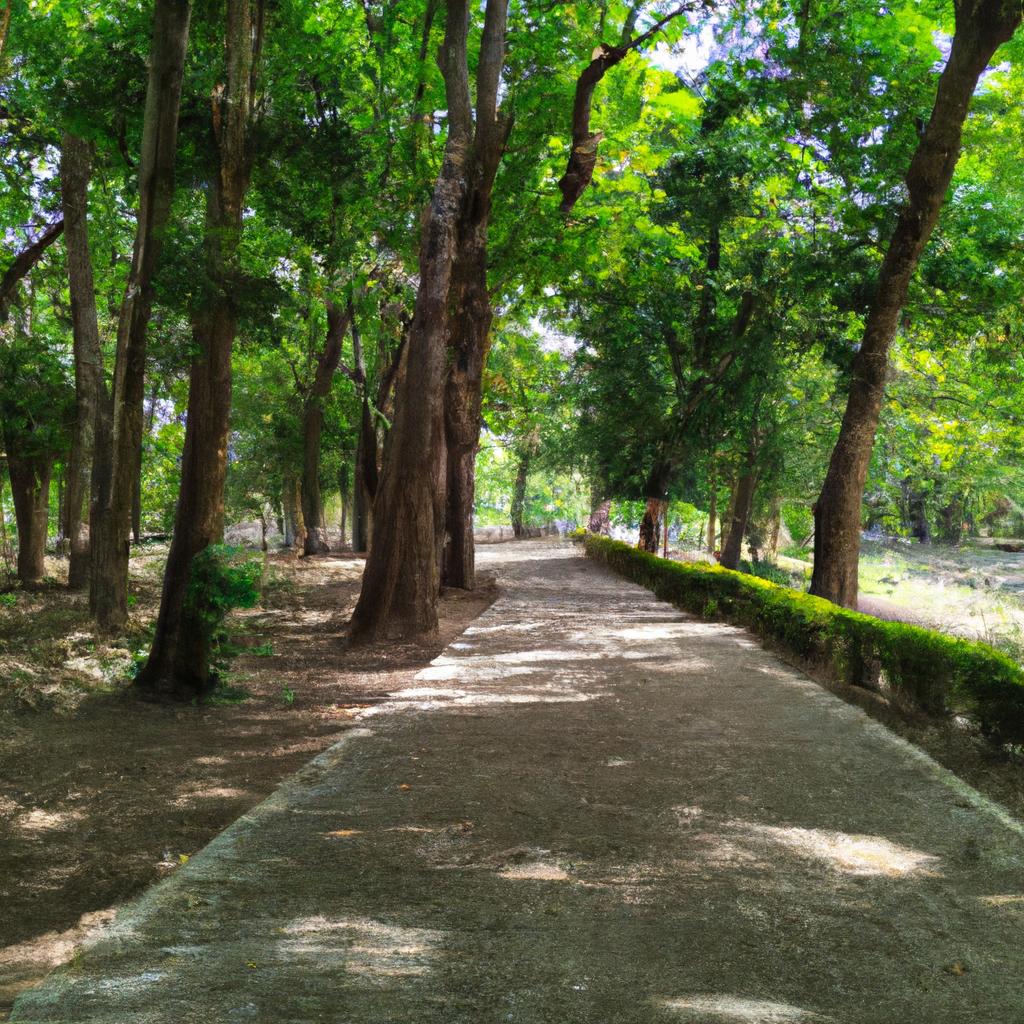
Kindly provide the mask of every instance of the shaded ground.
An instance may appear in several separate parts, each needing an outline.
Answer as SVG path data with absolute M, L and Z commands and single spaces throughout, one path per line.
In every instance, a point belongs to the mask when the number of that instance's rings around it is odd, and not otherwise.
M 341 655 L 341 633 L 357 593 L 362 562 L 352 558 L 271 558 L 267 604 L 232 620 L 239 644 L 271 653 L 239 657 L 233 668 L 231 684 L 249 691 L 248 700 L 223 706 L 170 708 L 127 698 L 116 680 L 131 662 L 131 649 L 142 643 L 146 620 L 155 613 L 161 554 L 133 559 L 134 620 L 126 648 L 91 634 L 83 600 L 56 589 L 39 596 L 19 595 L 16 607 L 0 609 L 0 1020 L 16 993 L 68 958 L 85 932 L 113 916 L 110 908 L 171 872 L 222 829 L 263 798 L 286 776 L 336 740 L 358 711 L 405 683 L 494 599 L 494 587 L 442 601 L 442 638 L 432 645 Z
M 760 648 L 740 629 L 691 619 L 560 545 L 530 543 L 483 554 L 501 573 L 503 596 L 414 681 L 390 689 L 388 702 L 363 709 L 347 737 L 122 915 L 107 935 L 17 1004 L 19 1021 L 134 1022 L 227 1021 L 578 1024 L 779 1022 L 993 1024 L 1019 1019 L 1024 992 L 1019 936 L 1024 917 L 1022 826 L 922 754 Z

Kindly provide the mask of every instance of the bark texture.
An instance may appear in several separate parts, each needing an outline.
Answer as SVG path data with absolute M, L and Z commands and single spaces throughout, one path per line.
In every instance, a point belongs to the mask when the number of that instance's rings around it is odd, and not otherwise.
M 37 588 L 42 584 L 45 573 L 44 561 L 48 527 L 49 495 L 53 458 L 47 454 L 17 455 L 20 438 L 6 438 L 8 472 L 11 485 L 18 537 L 17 576 L 25 590 Z
M 460 241 L 459 228 L 471 189 L 475 139 L 497 128 L 497 94 L 503 61 L 508 0 L 488 0 L 477 66 L 477 106 L 475 119 L 470 94 L 467 46 L 469 11 L 466 0 L 449 0 L 445 36 L 439 58 L 447 96 L 448 133 L 441 169 L 423 217 L 419 266 L 420 280 L 397 402 L 397 412 L 388 443 L 374 508 L 374 534 L 364 574 L 361 593 L 351 621 L 350 638 L 356 643 L 384 637 L 406 637 L 436 632 L 441 554 L 445 532 L 447 463 L 444 403 L 453 277 Z
M 137 685 L 153 693 L 176 699 L 190 699 L 210 689 L 215 682 L 210 665 L 211 634 L 193 604 L 187 598 L 193 557 L 223 537 L 224 497 L 231 396 L 231 352 L 237 328 L 237 311 L 233 296 L 245 195 L 248 188 L 254 155 L 252 133 L 257 72 L 263 36 L 263 2 L 228 0 L 225 33 L 225 68 L 222 83 L 214 88 L 211 107 L 215 165 L 206 193 L 205 247 L 207 294 L 193 317 L 193 343 L 197 353 L 191 365 L 187 422 L 174 531 L 165 572 L 160 611 L 149 659 L 137 678 Z
M 108 450 L 94 465 L 98 485 L 90 522 L 91 550 L 90 609 L 102 628 L 115 628 L 126 622 L 129 543 L 136 460 L 142 436 L 146 338 L 153 300 L 153 280 L 159 259 L 162 233 L 168 219 L 173 198 L 178 116 L 191 9 L 190 0 L 156 0 L 139 172 L 139 206 L 133 256 L 119 317 L 113 388 L 109 409 L 99 408 L 95 436 L 112 439 Z
M 97 413 L 104 398 L 103 359 L 99 333 L 87 219 L 89 184 L 92 160 L 91 146 L 84 140 L 66 133 L 62 142 L 60 175 L 72 324 L 76 407 L 71 450 L 67 468 L 65 500 L 64 533 L 69 545 L 69 589 L 82 589 L 88 586 L 90 569 L 88 511 L 91 500 L 92 467 Z
M 884 395 L 889 353 L 913 274 L 936 223 L 959 157 L 963 125 L 979 79 L 999 45 L 1011 39 L 1023 16 L 1019 0 L 961 0 L 956 6 L 955 31 L 947 63 L 938 81 L 935 104 L 907 173 L 908 199 L 900 215 L 883 263 L 860 348 L 854 360 L 848 403 L 815 512 L 814 567 L 810 592 L 841 605 L 857 607 L 861 508 L 865 481 Z

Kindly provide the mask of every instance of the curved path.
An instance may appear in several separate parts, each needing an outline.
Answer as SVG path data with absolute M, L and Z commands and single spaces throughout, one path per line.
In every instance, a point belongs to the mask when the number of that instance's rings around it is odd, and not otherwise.
M 1001 1024 L 1024 1019 L 1024 863 L 1021 826 L 914 749 L 765 652 L 740 629 L 695 621 L 557 543 L 531 541 L 481 552 L 505 588 L 499 600 L 408 689 L 356 725 L 345 742 L 328 751 L 119 917 L 109 933 L 15 1005 L 15 1021 L 396 1024 L 616 1024 L 628 1022 L 835 1022 L 839 1024 Z

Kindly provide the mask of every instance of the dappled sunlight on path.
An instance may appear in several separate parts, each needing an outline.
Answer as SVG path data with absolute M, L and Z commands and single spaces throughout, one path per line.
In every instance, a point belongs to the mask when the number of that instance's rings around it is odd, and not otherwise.
M 317 759 L 120 918 L 77 962 L 18 1003 L 15 1020 L 148 1023 L 269 1021 L 359 1024 L 640 1024 L 894 1024 L 997 1024 L 1017 1019 L 1024 995 L 1019 947 L 1024 881 L 1020 834 L 982 798 L 878 725 L 765 652 L 742 629 L 691 619 L 552 541 L 488 548 L 480 559 L 504 586 L 501 598 L 415 680 L 356 712 L 348 739 Z

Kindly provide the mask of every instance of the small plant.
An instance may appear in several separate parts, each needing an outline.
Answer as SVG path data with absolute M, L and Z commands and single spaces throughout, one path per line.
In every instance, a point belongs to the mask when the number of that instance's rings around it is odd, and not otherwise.
M 291 706 L 294 702 L 296 697 L 296 692 L 287 686 L 282 686 L 280 694 L 280 698 L 283 704 Z
M 273 650 L 272 643 L 268 641 L 248 649 L 247 653 L 253 656 L 260 657 L 268 657 L 273 655 Z
M 17 594 L 13 592 L 0 594 L 0 607 L 12 608 L 16 606 L 17 602 Z
M 230 642 L 224 623 L 229 611 L 238 608 L 251 608 L 259 601 L 263 567 L 261 559 L 250 555 L 237 548 L 224 545 L 211 545 L 196 555 L 192 562 L 190 580 L 185 603 L 185 612 L 195 627 L 203 631 L 209 641 L 211 653 L 210 664 L 214 674 L 220 676 L 225 672 L 230 662 L 239 652 L 239 648 Z

